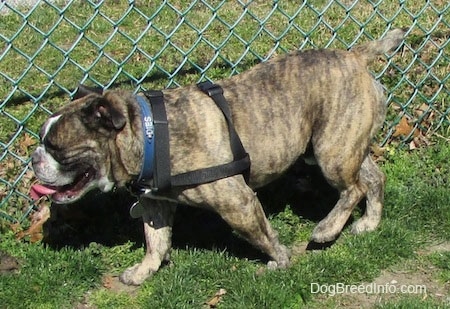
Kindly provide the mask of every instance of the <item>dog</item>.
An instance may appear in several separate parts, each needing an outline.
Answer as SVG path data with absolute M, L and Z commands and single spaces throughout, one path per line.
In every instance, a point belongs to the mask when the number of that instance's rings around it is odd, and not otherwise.
M 331 242 L 338 237 L 356 205 L 365 196 L 367 205 L 365 212 L 351 227 L 353 234 L 377 229 L 382 215 L 385 176 L 369 156 L 369 144 L 384 122 L 386 110 L 383 89 L 367 70 L 367 65 L 378 56 L 399 47 L 406 32 L 395 28 L 379 40 L 359 45 L 349 51 L 335 50 L 314 50 L 298 51 L 255 65 L 252 69 L 216 83 L 224 89 L 224 96 L 228 103 L 234 127 L 251 159 L 251 166 L 248 182 L 239 174 L 195 186 L 176 186 L 158 194 L 143 194 L 140 198 L 146 243 L 146 253 L 142 262 L 127 269 L 119 278 L 128 285 L 139 285 L 160 268 L 162 261 L 169 259 L 173 219 L 177 203 L 214 210 L 237 232 L 250 243 L 270 257 L 269 267 L 288 268 L 290 261 L 289 249 L 279 242 L 276 231 L 272 228 L 254 191 L 279 177 L 311 148 L 316 161 L 327 181 L 339 191 L 339 200 L 326 217 L 318 223 L 310 239 L 317 243 Z M 80 85 L 76 98 L 51 116 L 42 127 L 40 134 L 40 144 L 32 155 L 32 168 L 42 185 L 36 185 L 33 193 L 48 194 L 55 203 L 72 203 L 94 187 L 106 192 L 116 187 L 122 187 L 135 180 L 140 173 L 144 159 L 144 138 L 141 106 L 136 102 L 139 96 L 125 90 L 108 90 L 100 93 Z M 174 89 L 163 90 L 168 126 L 170 150 L 170 170 L 173 175 L 222 164 L 233 160 L 228 125 L 223 114 L 210 97 L 193 85 Z

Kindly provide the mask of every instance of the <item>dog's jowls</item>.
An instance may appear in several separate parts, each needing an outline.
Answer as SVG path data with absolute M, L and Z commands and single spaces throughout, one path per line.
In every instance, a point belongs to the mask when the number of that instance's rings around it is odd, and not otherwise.
M 168 258 L 171 247 L 171 232 L 176 203 L 208 208 L 218 213 L 232 228 L 271 258 L 270 266 L 285 267 L 289 266 L 289 254 L 287 248 L 279 243 L 277 235 L 269 223 L 254 190 L 272 181 L 284 173 L 311 145 L 315 158 L 328 182 L 340 191 L 340 198 L 332 210 L 315 228 L 311 238 L 314 242 L 323 243 L 337 238 L 355 206 L 363 197 L 367 198 L 366 212 L 351 228 L 354 233 L 374 230 L 379 224 L 383 205 L 384 175 L 369 157 L 369 144 L 385 118 L 385 100 L 381 85 L 373 79 L 366 67 L 369 61 L 400 45 L 405 32 L 393 29 L 383 39 L 358 46 L 351 51 L 329 50 L 294 52 L 257 65 L 249 71 L 219 82 L 229 103 L 235 127 L 251 159 L 251 172 L 248 186 L 240 175 L 193 187 L 175 187 L 157 199 L 147 196 L 139 200 L 144 207 L 143 217 L 146 242 L 146 254 L 142 262 L 126 270 L 120 279 L 127 284 L 140 284 L 160 267 L 162 261 Z M 115 186 L 123 186 L 137 177 L 142 164 L 143 148 L 143 137 L 139 106 L 134 95 L 128 91 L 114 90 L 98 93 L 83 88 L 76 99 L 62 108 L 45 123 L 41 132 L 41 143 L 33 155 L 33 167 L 37 177 L 44 183 L 39 189 L 48 194 L 58 203 L 68 203 L 78 199 L 87 191 L 96 187 L 106 192 Z M 165 103 L 169 122 L 171 171 L 175 174 L 222 164 L 232 161 L 227 125 L 221 112 L 210 98 L 194 86 L 164 90 Z

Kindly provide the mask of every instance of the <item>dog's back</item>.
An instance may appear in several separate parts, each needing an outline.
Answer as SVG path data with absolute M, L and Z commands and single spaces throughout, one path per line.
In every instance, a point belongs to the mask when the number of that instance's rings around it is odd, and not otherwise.
M 225 97 L 229 101 L 237 130 L 252 160 L 252 175 L 251 182 L 253 187 L 258 187 L 271 181 L 286 170 L 306 149 L 311 139 L 315 147 L 315 153 L 320 156 L 322 141 L 326 141 L 327 151 L 340 152 L 343 143 L 355 144 L 358 149 L 362 147 L 366 151 L 370 140 L 382 124 L 385 116 L 385 101 L 382 88 L 367 70 L 367 63 L 398 46 L 403 39 L 404 31 L 397 29 L 388 33 L 384 39 L 370 42 L 357 46 L 351 51 L 333 50 L 310 50 L 291 53 L 260 64 L 248 71 L 219 83 L 225 90 Z

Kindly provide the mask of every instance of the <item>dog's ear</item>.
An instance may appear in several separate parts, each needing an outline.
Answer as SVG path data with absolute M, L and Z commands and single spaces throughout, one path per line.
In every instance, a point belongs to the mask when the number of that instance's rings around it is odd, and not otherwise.
M 91 87 L 80 84 L 77 89 L 73 97 L 73 100 L 76 100 L 86 96 L 93 93 L 100 94 L 104 93 L 103 92 L 103 89 L 99 87 Z
M 114 104 L 103 97 L 98 97 L 92 99 L 82 110 L 84 114 L 83 121 L 90 127 L 96 129 L 101 128 L 120 130 L 125 126 L 126 122 L 126 118 L 120 110 L 114 106 Z

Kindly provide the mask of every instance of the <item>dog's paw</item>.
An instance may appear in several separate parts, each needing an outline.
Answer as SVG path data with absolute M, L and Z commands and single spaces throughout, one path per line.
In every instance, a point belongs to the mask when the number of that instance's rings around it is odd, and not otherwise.
M 270 270 L 276 270 L 278 267 L 278 263 L 275 261 L 269 261 L 267 264 L 267 269 Z
M 374 230 L 378 227 L 379 223 L 379 221 L 375 220 L 370 220 L 372 219 L 366 217 L 362 217 L 354 223 L 352 225 L 351 229 L 351 233 L 355 234 L 359 234 L 365 232 L 369 232 Z
M 317 243 L 329 243 L 335 241 L 338 237 L 340 233 L 339 229 L 337 232 L 332 229 L 328 228 L 323 228 L 321 224 L 319 223 L 314 229 L 311 237 L 311 241 Z
M 271 270 L 282 269 L 288 268 L 290 265 L 290 261 L 285 261 L 277 262 L 272 260 L 267 263 L 267 269 Z
M 278 256 L 276 261 L 272 260 L 267 263 L 267 268 L 270 270 L 281 269 L 288 268 L 290 265 L 290 251 L 287 247 L 283 245 L 279 245 L 277 249 Z
M 119 278 L 122 283 L 129 285 L 136 285 L 136 286 L 140 285 L 148 278 L 153 274 L 153 271 L 149 270 L 148 267 L 143 266 L 141 263 L 139 263 L 127 269 L 121 274 Z

